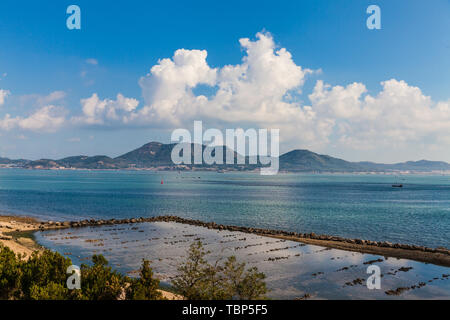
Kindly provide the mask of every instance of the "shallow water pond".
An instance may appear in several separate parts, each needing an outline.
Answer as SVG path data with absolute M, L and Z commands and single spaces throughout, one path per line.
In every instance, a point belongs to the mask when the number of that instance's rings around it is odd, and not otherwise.
M 312 299 L 398 299 L 433 298 L 450 299 L 450 268 L 443 267 L 402 259 L 398 259 L 326 248 L 289 241 L 236 232 L 213 230 L 201 227 L 174 223 L 157 222 L 135 224 L 93 227 L 36 232 L 36 240 L 43 246 L 55 250 L 72 259 L 73 264 L 88 263 L 92 254 L 103 254 L 115 269 L 132 276 L 137 275 L 142 259 L 149 259 L 155 274 L 165 283 L 169 283 L 176 274 L 178 265 L 184 258 L 191 243 L 199 239 L 211 253 L 207 256 L 211 262 L 234 255 L 249 266 L 256 266 L 267 275 L 267 284 L 270 289 L 269 297 L 277 299 L 295 299 L 309 293 Z M 381 283 L 381 290 L 369 290 L 366 285 L 367 267 L 372 264 L 379 266 L 382 274 Z M 400 287 L 411 288 L 398 295 L 387 295 L 385 291 L 394 290 Z

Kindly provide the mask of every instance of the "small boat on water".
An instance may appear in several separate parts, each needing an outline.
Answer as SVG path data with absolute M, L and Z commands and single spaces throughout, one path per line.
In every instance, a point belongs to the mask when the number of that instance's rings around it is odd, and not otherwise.
M 395 188 L 403 188 L 403 184 L 393 184 L 392 187 Z

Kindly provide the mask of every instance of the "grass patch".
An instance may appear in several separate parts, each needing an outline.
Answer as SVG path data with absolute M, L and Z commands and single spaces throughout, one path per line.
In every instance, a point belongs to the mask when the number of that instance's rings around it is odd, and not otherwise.
M 25 238 L 35 241 L 34 231 L 12 231 L 8 232 L 3 232 L 4 235 L 10 236 L 14 239 L 16 240 L 20 238 Z

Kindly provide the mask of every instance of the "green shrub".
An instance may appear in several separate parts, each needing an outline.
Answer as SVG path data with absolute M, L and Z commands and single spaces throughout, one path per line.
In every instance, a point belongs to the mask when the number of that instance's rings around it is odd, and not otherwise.
M 69 291 L 66 286 L 59 283 L 51 282 L 44 286 L 40 286 L 33 284 L 30 289 L 30 299 L 35 300 L 67 300 L 70 296 Z
M 35 287 L 35 293 L 39 291 L 38 289 L 48 290 L 58 285 L 62 287 L 66 287 L 67 276 L 66 272 L 68 267 L 72 265 L 72 263 L 70 259 L 63 256 L 56 252 L 46 250 L 39 254 L 36 252 L 26 261 L 22 261 L 21 264 L 22 275 L 20 281 L 21 283 L 22 299 L 32 299 L 31 292 L 31 288 Z
M 92 258 L 93 266 L 89 266 L 84 264 L 81 267 L 81 289 L 85 297 L 89 300 L 115 300 L 120 297 L 126 284 L 125 278 L 112 269 L 108 264 L 108 261 L 101 255 L 94 255 Z
M 180 265 L 178 269 L 179 273 L 173 282 L 174 288 L 182 295 L 190 300 L 219 300 L 243 299 L 248 300 L 259 299 L 263 299 L 268 290 L 264 281 L 265 275 L 259 272 L 256 267 L 245 270 L 246 263 L 238 263 L 234 256 L 229 257 L 226 262 L 221 266 L 217 260 L 213 265 L 208 263 L 205 258 L 208 253 L 204 248 L 201 242 L 199 241 L 191 244 L 186 261 Z
M 92 266 L 81 265 L 81 290 L 69 290 L 66 285 L 68 277 L 67 268 L 73 264 L 70 259 L 64 257 L 58 253 L 47 250 L 40 253 L 35 253 L 27 260 L 23 260 L 21 256 L 16 254 L 8 248 L 0 245 L 0 299 L 53 300 L 113 300 L 129 298 L 142 300 L 163 298 L 158 290 L 159 281 L 153 278 L 153 273 L 148 261 L 144 261 L 140 271 L 141 278 L 132 279 L 112 270 L 107 261 L 102 255 L 93 255 L 92 260 Z
M 21 264 L 20 261 L 13 251 L 8 248 L 3 246 L 0 243 L 0 299 L 6 300 L 7 299 L 12 299 L 20 296 L 20 288 L 21 286 L 20 281 L 22 274 Z
M 162 293 L 158 290 L 159 286 L 159 280 L 154 278 L 153 272 L 150 266 L 150 262 L 144 259 L 140 271 L 140 277 L 133 282 L 127 295 L 128 298 L 134 300 L 158 300 L 162 299 Z
M 178 269 L 180 274 L 172 281 L 175 290 L 188 299 L 193 300 L 200 300 L 204 298 L 204 293 L 207 288 L 205 288 L 208 283 L 205 278 L 205 271 L 209 266 L 204 258 L 209 252 L 205 251 L 201 242 L 199 241 L 191 245 L 188 252 L 188 256 L 185 263 L 181 264 Z
M 143 259 L 139 278 L 132 279 L 112 270 L 107 261 L 102 255 L 93 255 L 92 260 L 92 265 L 81 265 L 81 290 L 69 290 L 66 283 L 68 278 L 66 271 L 72 264 L 71 260 L 54 251 L 46 250 L 40 253 L 33 253 L 29 259 L 25 260 L 8 248 L 0 245 L 0 299 L 55 300 L 117 300 L 122 299 L 145 300 L 155 300 L 163 298 L 159 289 L 159 280 L 154 277 L 149 261 Z M 217 260 L 215 264 L 208 263 L 205 258 L 208 253 L 200 241 L 190 245 L 187 259 L 178 268 L 179 273 L 173 282 L 174 290 L 186 298 L 193 300 L 240 299 L 262 299 L 267 292 L 264 274 L 259 272 L 257 268 L 245 269 L 245 263 L 238 263 L 235 257 L 231 257 L 221 266 Z

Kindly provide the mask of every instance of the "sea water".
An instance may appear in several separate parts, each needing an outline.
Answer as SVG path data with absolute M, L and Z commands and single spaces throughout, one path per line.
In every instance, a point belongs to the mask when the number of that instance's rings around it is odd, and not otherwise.
M 0 213 L 34 216 L 43 219 L 66 220 L 144 217 L 163 215 L 175 215 L 181 217 L 226 224 L 330 235 L 379 241 L 386 241 L 435 247 L 442 246 L 450 248 L 450 176 L 437 175 L 425 176 L 416 175 L 394 176 L 390 175 L 296 174 L 279 174 L 275 176 L 261 176 L 256 173 L 174 172 L 130 171 L 58 171 L 7 169 L 0 169 Z M 403 183 L 404 188 L 392 188 L 392 183 Z

